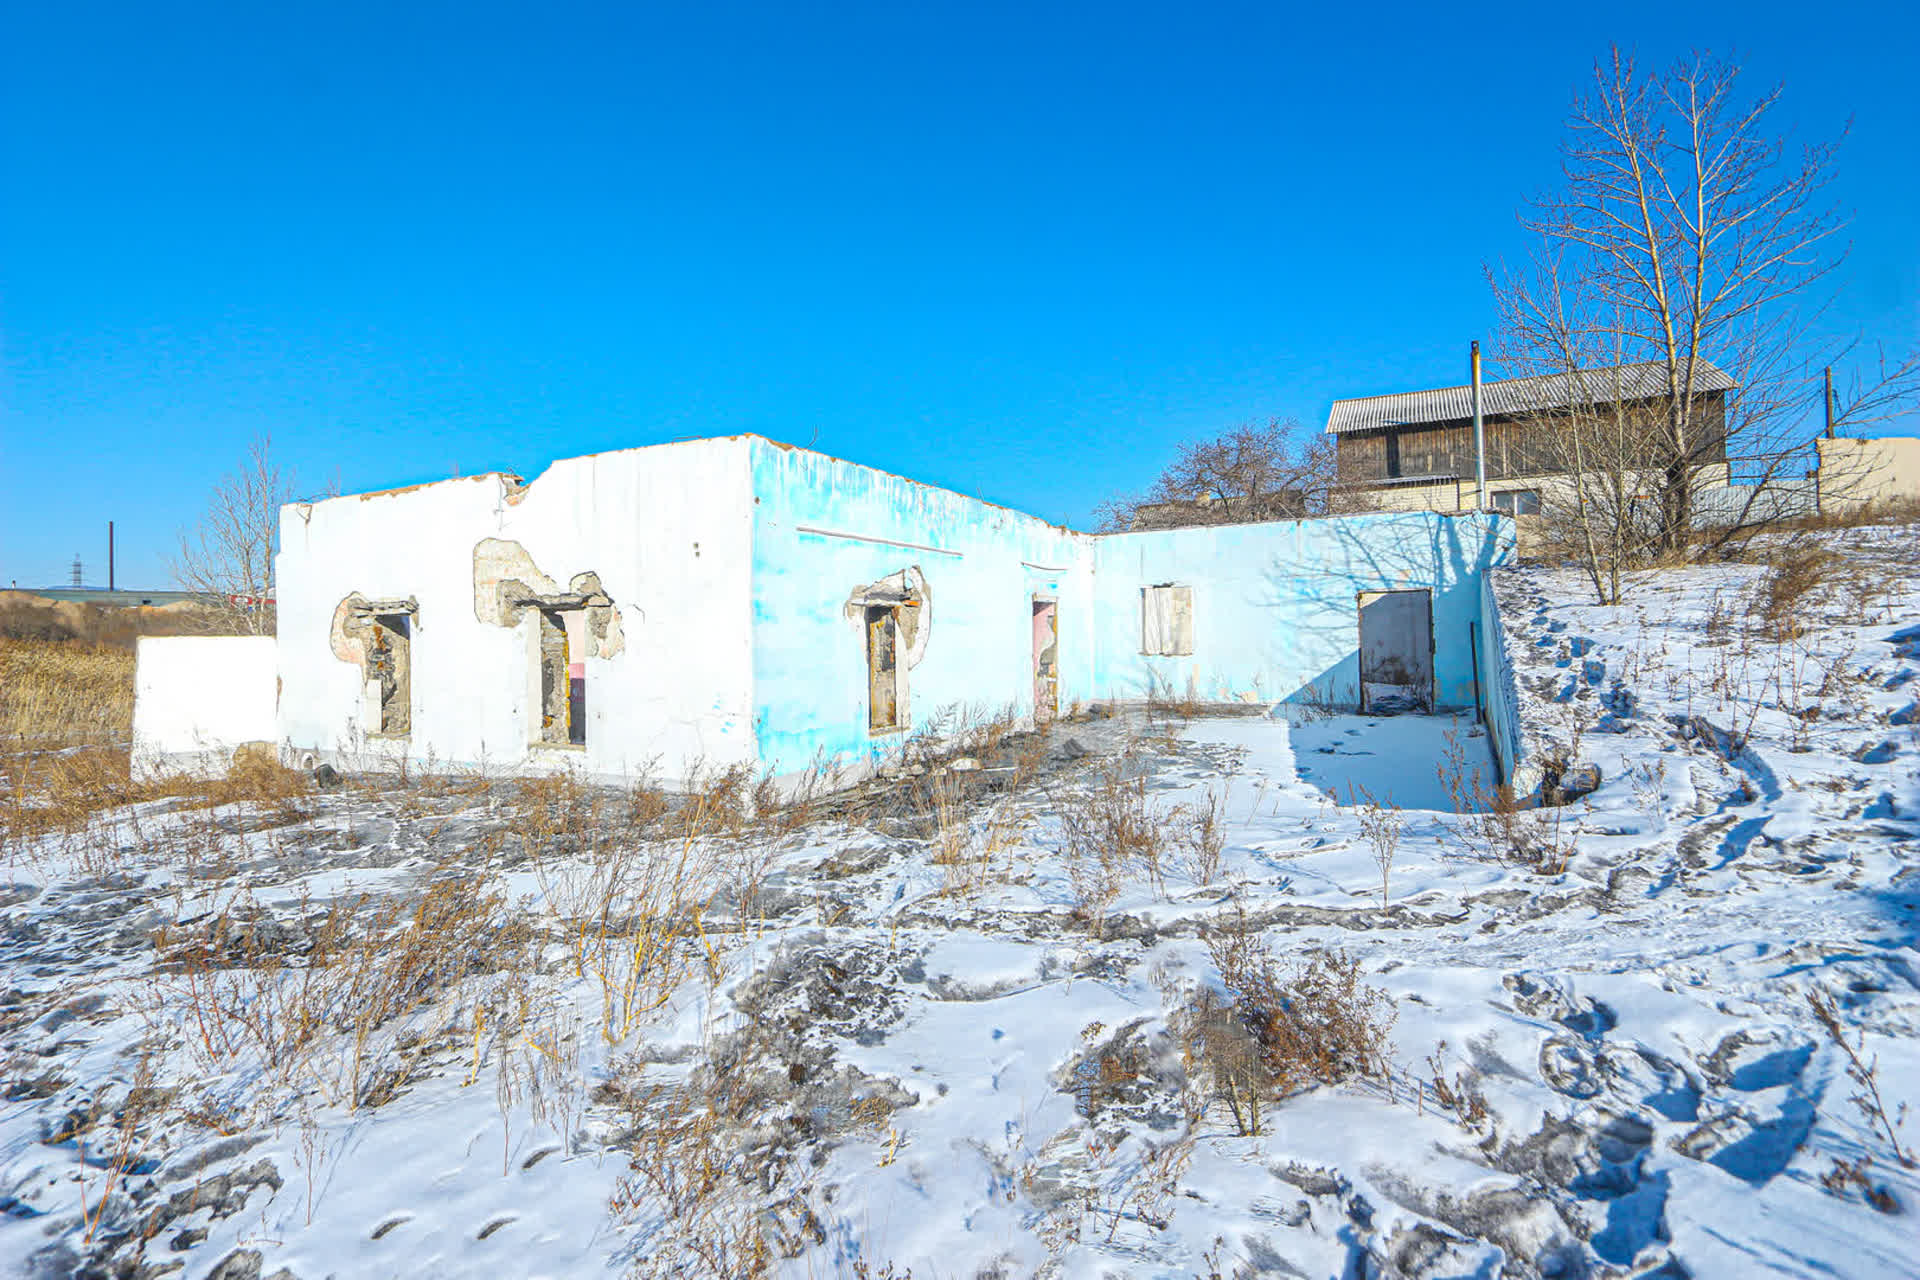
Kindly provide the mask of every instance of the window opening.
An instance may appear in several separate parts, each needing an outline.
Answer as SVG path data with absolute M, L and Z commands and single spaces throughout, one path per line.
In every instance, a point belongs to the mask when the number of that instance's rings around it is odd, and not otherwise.
M 1540 491 L 1533 489 L 1496 491 L 1491 496 L 1491 504 L 1494 510 L 1513 516 L 1524 515 L 1539 515 L 1541 506 Z
M 1193 589 L 1189 586 L 1161 584 L 1142 588 L 1142 653 L 1151 656 L 1190 656 L 1193 652 Z

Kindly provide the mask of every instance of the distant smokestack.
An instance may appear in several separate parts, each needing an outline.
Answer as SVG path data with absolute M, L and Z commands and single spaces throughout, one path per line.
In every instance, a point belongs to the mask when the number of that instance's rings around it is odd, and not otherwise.
M 1830 439 L 1834 438 L 1834 404 L 1831 367 L 1827 366 L 1824 371 L 1824 381 L 1823 404 L 1826 437 Z
M 108 530 L 109 572 L 109 591 L 112 592 L 115 588 L 115 555 L 114 522 L 110 520 Z

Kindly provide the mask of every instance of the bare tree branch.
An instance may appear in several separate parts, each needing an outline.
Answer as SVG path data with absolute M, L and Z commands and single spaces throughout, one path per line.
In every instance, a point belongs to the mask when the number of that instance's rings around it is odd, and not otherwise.
M 250 443 L 247 461 L 238 472 L 224 476 L 211 493 L 206 512 L 195 531 L 181 531 L 179 550 L 171 565 L 173 576 L 182 587 L 199 594 L 220 614 L 221 627 L 248 634 L 272 634 L 275 622 L 273 557 L 276 550 L 280 507 L 294 498 L 290 475 L 282 472 L 272 458 L 270 435 L 261 434 Z
M 1245 425 L 1208 440 L 1180 444 L 1175 460 L 1164 470 L 1146 495 L 1111 498 L 1096 511 L 1103 531 L 1238 523 L 1301 518 L 1326 513 L 1335 475 L 1334 443 L 1323 435 L 1307 430 L 1296 420 L 1271 419 L 1264 427 Z

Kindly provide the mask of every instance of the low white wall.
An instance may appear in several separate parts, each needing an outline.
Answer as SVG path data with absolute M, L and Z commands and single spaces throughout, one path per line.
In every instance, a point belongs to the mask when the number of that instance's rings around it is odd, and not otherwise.
M 142 637 L 136 650 L 136 693 L 133 723 L 132 774 L 138 780 L 170 773 L 217 774 L 226 771 L 236 747 L 247 742 L 276 742 L 277 662 L 275 638 L 268 636 L 222 637 Z

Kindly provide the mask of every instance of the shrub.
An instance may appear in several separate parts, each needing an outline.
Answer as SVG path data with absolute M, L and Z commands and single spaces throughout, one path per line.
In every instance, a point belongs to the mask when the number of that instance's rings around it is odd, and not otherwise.
M 1398 1013 L 1386 991 L 1361 982 L 1360 959 L 1335 951 L 1318 952 L 1286 971 L 1243 917 L 1228 928 L 1209 931 L 1205 940 L 1225 988 L 1225 997 L 1204 991 L 1191 1002 L 1179 1022 L 1192 1054 L 1198 1058 L 1244 1134 L 1260 1132 L 1260 1104 L 1315 1085 L 1387 1077 L 1390 1034 Z

